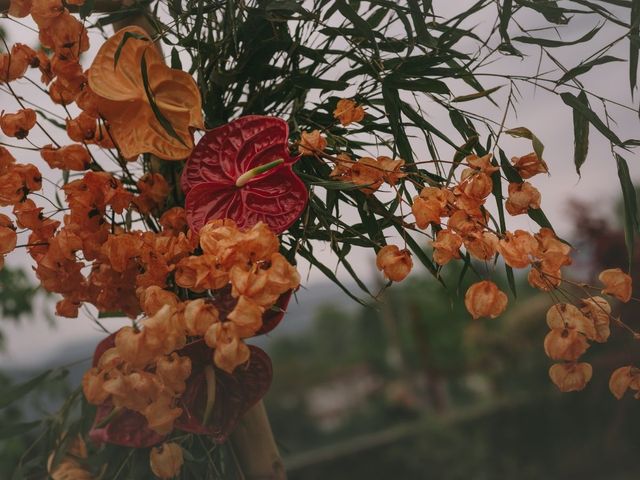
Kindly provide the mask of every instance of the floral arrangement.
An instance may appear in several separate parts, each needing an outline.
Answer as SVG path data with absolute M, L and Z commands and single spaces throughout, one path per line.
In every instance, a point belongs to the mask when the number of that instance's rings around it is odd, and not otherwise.
M 367 96 L 367 79 L 356 95 L 334 98 L 313 112 L 305 108 L 305 97 L 284 96 L 281 105 L 293 105 L 289 122 L 275 106 L 270 112 L 246 111 L 220 122 L 215 105 L 222 102 L 223 78 L 210 90 L 204 80 L 214 75 L 203 61 L 183 70 L 179 52 L 173 47 L 171 67 L 166 64 L 159 39 L 171 38 L 173 25 L 156 24 L 154 30 L 127 25 L 106 38 L 85 70 L 80 59 L 90 48 L 87 19 L 94 2 L 51 0 L 11 0 L 7 14 L 13 18 L 30 17 L 39 30 L 40 50 L 15 42 L 0 56 L 0 79 L 21 108 L 1 114 L 0 125 L 4 135 L 32 145 L 50 168 L 61 172 L 59 206 L 42 196 L 44 176 L 36 165 L 17 161 L 13 147 L 0 147 L 0 205 L 12 211 L 0 216 L 0 260 L 17 248 L 26 248 L 34 263 L 34 271 L 43 288 L 58 295 L 56 315 L 74 318 L 85 304 L 93 306 L 102 318 L 114 315 L 130 317 L 131 325 L 112 332 L 96 348 L 94 358 L 73 401 L 92 414 L 91 423 L 62 421 L 51 426 L 54 445 L 47 469 L 52 479 L 112 478 L 119 467 L 101 454 L 114 446 L 148 453 L 148 467 L 158 479 L 178 476 L 196 440 L 224 444 L 244 415 L 267 393 L 273 373 L 268 355 L 245 340 L 271 331 L 281 320 L 301 280 L 295 265 L 300 256 L 338 282 L 331 270 L 314 260 L 311 240 L 329 242 L 346 269 L 355 276 L 347 259 L 351 246 L 374 249 L 377 268 L 390 284 L 407 278 L 416 258 L 439 279 L 441 268 L 453 261 L 505 264 L 510 279 L 514 269 L 527 269 L 529 284 L 558 300 L 547 314 L 548 331 L 543 349 L 554 362 L 548 373 L 561 392 L 582 390 L 592 377 L 592 365 L 578 361 L 592 343 L 606 342 L 615 323 L 637 338 L 639 334 L 614 315 L 611 301 L 629 302 L 632 298 L 631 276 L 619 269 L 607 269 L 598 276 L 602 286 L 575 284 L 585 294 L 575 299 L 566 292 L 562 269 L 571 263 L 571 246 L 557 237 L 541 209 L 542 196 L 531 180 L 549 172 L 541 141 L 525 127 L 492 131 L 493 144 L 483 146 L 469 117 L 449 105 L 451 118 L 465 139 L 450 160 L 438 160 L 432 143 L 427 147 L 435 160 L 416 161 L 402 126 L 401 113 L 430 134 L 452 143 L 398 95 L 398 89 L 427 91 L 429 96 L 451 94 L 444 82 L 424 76 L 418 62 L 411 81 L 392 69 L 394 56 L 376 58 L 392 71 L 381 84 L 382 97 Z M 65 139 L 56 138 L 42 122 L 46 117 L 29 107 L 14 86 L 34 73 L 40 76 L 38 85 L 65 114 Z M 464 302 L 473 320 L 498 317 L 507 308 L 508 296 L 485 274 L 464 293 Z M 629 389 L 640 392 L 640 370 L 629 364 L 611 373 L 611 390 L 618 399 Z M 534 152 L 520 151 L 510 162 L 497 144 L 501 133 L 531 140 Z M 361 135 L 391 133 L 395 143 L 388 155 L 369 155 Z M 236 102 L 268 102 L 268 88 L 252 96 L 252 78 L 247 79 L 248 90 L 228 90 Z M 508 230 L 505 212 L 510 216 L 530 215 L 541 227 L 535 231 Z M 293 21 L 309 13 L 295 1 L 291 7 L 275 5 L 267 11 Z M 203 10 L 203 2 L 182 9 L 179 2 L 168 2 L 177 23 Z M 368 36 L 347 2 L 336 2 L 336 8 L 361 35 Z M 576 119 L 614 136 L 601 122 L 575 106 Z M 325 80 L 317 76 L 305 86 L 329 91 L 347 80 Z M 625 160 L 617 156 L 628 210 L 631 197 Z M 340 206 L 357 209 L 361 221 L 349 225 L 340 215 Z M 489 97 L 493 92 L 471 82 L 477 92 L 453 100 L 466 101 Z M 389 45 L 372 33 L 362 46 L 375 50 Z M 38 147 L 29 140 L 35 128 L 51 141 Z M 180 37 L 183 47 L 199 43 L 196 33 Z M 55 212 L 49 212 L 43 200 L 54 204 Z M 285 69 L 276 57 L 271 64 Z M 393 227 L 395 239 L 384 233 Z M 313 60 L 313 51 L 300 52 Z M 387 122 L 378 131 L 370 126 Z M 432 256 L 422 249 L 431 244 Z M 493 196 L 495 208 L 486 203 Z

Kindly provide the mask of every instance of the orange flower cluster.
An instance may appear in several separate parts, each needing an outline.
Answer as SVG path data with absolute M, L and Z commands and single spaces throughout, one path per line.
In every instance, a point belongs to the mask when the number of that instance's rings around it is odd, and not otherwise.
M 208 346 L 214 349 L 214 362 L 221 369 L 230 372 L 249 358 L 249 351 L 242 339 L 252 336 L 261 328 L 263 314 L 275 305 L 280 295 L 299 286 L 300 276 L 294 267 L 278 252 L 279 242 L 275 234 L 262 222 L 245 232 L 239 231 L 235 223 L 229 220 L 218 220 L 209 223 L 200 230 L 200 245 L 203 255 L 185 257 L 177 265 L 175 279 L 177 285 L 194 291 L 217 290 L 231 284 L 231 296 L 238 301 L 224 322 L 205 323 L 206 331 L 194 327 L 193 334 L 203 335 Z M 204 309 L 205 305 L 198 305 L 195 310 Z
M 142 272 L 136 279 L 139 306 L 147 316 L 138 327 L 124 327 L 115 336 L 115 346 L 104 353 L 96 366 L 86 373 L 83 380 L 83 389 L 88 402 L 98 405 L 109 402 L 116 408 L 127 408 L 143 415 L 152 429 L 160 434 L 167 434 L 183 411 L 177 405 L 191 371 L 191 361 L 177 353 L 191 339 L 204 337 L 206 344 L 213 349 L 213 361 L 216 366 L 229 373 L 249 359 L 250 351 L 242 339 L 255 335 L 262 326 L 263 313 L 274 305 L 282 294 L 298 287 L 300 278 L 297 272 L 278 251 L 280 241 L 262 222 L 242 233 L 230 220 L 212 221 L 201 229 L 199 245 L 204 254 L 187 256 L 182 249 L 170 262 L 175 268 L 175 283 L 194 292 L 213 291 L 213 297 L 182 301 L 172 292 L 166 289 L 167 268 L 160 268 L 161 275 L 157 279 Z M 141 246 L 146 240 L 145 235 L 123 234 L 109 237 L 100 252 L 109 259 L 109 269 L 135 276 L 133 271 L 147 264 Z M 222 313 L 216 306 L 216 293 L 230 285 L 231 297 L 235 302 L 228 312 Z M 153 255 L 159 251 L 157 246 L 146 255 Z M 126 288 L 136 292 L 136 286 L 129 284 Z M 177 238 L 187 239 L 181 231 Z

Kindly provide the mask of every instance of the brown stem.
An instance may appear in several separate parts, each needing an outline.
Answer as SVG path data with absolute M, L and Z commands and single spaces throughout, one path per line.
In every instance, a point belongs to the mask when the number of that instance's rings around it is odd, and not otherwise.
M 263 402 L 261 401 L 249 410 L 244 416 L 230 438 L 231 443 L 237 456 L 246 480 L 286 480 L 286 474 L 283 462 L 274 438 Z

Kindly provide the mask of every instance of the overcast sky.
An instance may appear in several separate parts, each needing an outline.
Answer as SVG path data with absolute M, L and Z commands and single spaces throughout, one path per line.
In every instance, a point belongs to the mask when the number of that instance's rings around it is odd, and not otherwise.
M 608 142 L 592 127 L 588 159 L 579 178 L 573 164 L 573 136 L 571 111 L 556 95 L 520 84 L 522 95 L 517 106 L 518 116 L 510 112 L 506 123 L 507 127 L 527 126 L 545 143 L 545 157 L 552 175 L 535 177 L 532 181 L 542 194 L 542 207 L 561 237 L 570 237 L 571 222 L 567 215 L 567 204 L 570 199 L 582 199 L 604 215 L 613 216 L 613 204 L 619 197 L 619 187 L 615 163 L 611 155 Z M 94 343 L 100 336 L 95 325 L 86 318 L 70 319 L 60 318 L 52 329 L 39 314 L 16 325 L 8 321 L 0 324 L 7 338 L 7 350 L 0 354 L 1 365 L 36 366 L 66 343 L 83 339 Z M 629 90 L 627 64 L 620 62 L 597 67 L 582 79 L 587 88 L 624 105 L 634 106 Z M 537 68 L 536 47 L 521 48 L 534 56 L 523 60 L 516 57 L 501 59 L 485 71 L 513 74 L 532 74 Z M 618 121 L 616 130 L 621 138 L 639 137 L 638 118 L 635 113 L 618 108 L 612 112 Z M 351 262 L 368 282 L 377 282 L 379 277 L 374 267 L 374 258 L 371 253 L 354 250 Z M 502 108 L 496 108 L 484 99 L 464 106 L 500 121 L 508 88 L 504 87 L 495 97 Z M 8 32 L 10 43 L 18 41 L 32 45 L 38 44 L 34 33 L 6 19 L 0 19 L 0 26 Z M 321 273 L 300 264 L 306 290 L 301 290 L 298 297 L 302 303 L 317 283 L 326 281 Z M 525 154 L 531 151 L 530 142 L 521 139 L 503 138 L 500 145 L 512 156 Z M 47 178 L 59 178 L 59 173 L 48 169 L 34 152 L 15 150 L 18 161 L 36 163 Z M 588 53 L 579 45 L 567 52 L 554 52 L 567 67 L 576 66 Z M 571 29 L 564 32 L 567 38 L 576 38 L 587 31 L 594 21 L 574 17 Z M 472 2 L 435 0 L 436 11 L 448 16 L 453 10 L 462 10 Z M 7 259 L 7 265 L 31 268 L 30 258 L 21 252 L 13 252 Z M 439 126 L 450 123 L 442 111 L 421 105 L 430 117 L 429 121 Z M 516 18 L 531 27 L 545 24 L 544 19 L 534 12 L 523 13 Z M 536 225 L 526 217 L 509 218 L 509 228 L 537 229 Z M 336 265 L 336 260 L 326 246 L 318 246 L 315 251 L 325 264 Z M 475 16 L 465 27 L 484 31 L 490 27 L 486 17 Z M 633 179 L 640 182 L 640 171 L 637 155 L 626 154 Z M 48 99 L 30 88 L 28 99 L 47 108 L 52 108 Z M 3 111 L 15 111 L 18 107 L 13 97 L 0 93 Z M 508 83 L 502 77 L 481 78 L 487 88 Z M 428 151 L 417 141 L 414 146 L 417 159 L 429 159 Z M 620 30 L 609 29 L 601 32 L 598 37 L 603 43 L 618 34 Z M 627 58 L 627 42 L 623 42 L 611 55 Z M 30 137 L 38 146 L 47 143 L 35 130 Z M 99 47 L 100 37 L 92 33 L 92 53 Z M 108 326 L 115 329 L 123 322 L 108 319 Z M 19 91 L 29 86 L 20 80 L 14 87 Z M 455 95 L 472 93 L 461 85 Z M 451 128 L 441 128 L 457 138 Z M 443 149 L 442 154 L 453 152 Z

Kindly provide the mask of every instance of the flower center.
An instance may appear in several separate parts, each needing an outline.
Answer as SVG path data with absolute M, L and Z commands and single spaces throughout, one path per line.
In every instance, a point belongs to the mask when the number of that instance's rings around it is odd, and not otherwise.
M 250 180 L 256 176 L 274 168 L 284 163 L 284 159 L 276 159 L 276 160 L 259 166 L 252 169 L 244 173 L 237 179 L 235 184 L 238 188 L 242 187 L 247 184 Z

